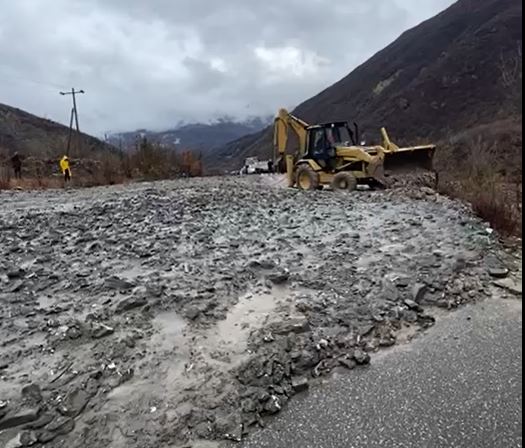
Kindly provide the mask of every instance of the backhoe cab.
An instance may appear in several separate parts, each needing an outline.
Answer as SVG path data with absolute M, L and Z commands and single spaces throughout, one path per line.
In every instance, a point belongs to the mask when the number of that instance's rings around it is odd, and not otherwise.
M 275 120 L 274 145 L 280 159 L 276 164 L 280 171 L 287 174 L 289 186 L 307 190 L 319 189 L 328 184 L 333 190 L 354 191 L 359 183 L 371 186 L 387 187 L 389 183 L 385 176 L 385 164 L 411 170 L 422 167 L 426 170 L 432 170 L 432 161 L 435 149 L 435 145 L 401 148 L 391 142 L 385 129 L 381 130 L 383 141 L 381 146 L 365 146 L 359 144 L 359 130 L 356 123 L 352 128 L 345 122 L 337 122 L 315 125 L 310 125 L 281 108 Z M 290 154 L 288 146 L 288 135 L 291 128 L 298 138 L 299 147 Z
M 310 126 L 307 129 L 307 151 L 302 158 L 306 159 L 310 158 L 316 160 L 319 165 L 323 167 L 329 167 L 336 158 L 336 148 L 342 146 L 358 146 L 358 132 L 357 125 L 355 125 L 355 131 L 351 130 L 347 122 L 336 122 Z

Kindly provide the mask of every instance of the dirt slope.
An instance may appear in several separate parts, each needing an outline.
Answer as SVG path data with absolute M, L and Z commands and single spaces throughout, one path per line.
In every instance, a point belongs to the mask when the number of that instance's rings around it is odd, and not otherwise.
M 522 5 L 520 0 L 461 0 L 435 17 L 404 33 L 401 37 L 367 61 L 343 79 L 297 107 L 294 113 L 311 123 L 333 120 L 346 120 L 359 122 L 369 143 L 376 140 L 380 126 L 386 125 L 398 141 L 439 140 L 461 133 L 466 129 L 500 120 L 516 121 L 516 117 L 521 115 L 521 56 L 520 51 L 522 39 Z M 226 146 L 216 155 L 219 159 L 235 152 L 235 162 L 251 154 L 271 155 L 271 132 L 264 134 L 256 134 L 251 141 L 244 140 L 241 151 L 238 141 Z M 506 86 L 502 78 L 502 66 L 509 66 L 519 56 L 519 70 L 511 74 L 516 78 Z M 517 146 L 512 148 L 517 156 L 519 151 Z

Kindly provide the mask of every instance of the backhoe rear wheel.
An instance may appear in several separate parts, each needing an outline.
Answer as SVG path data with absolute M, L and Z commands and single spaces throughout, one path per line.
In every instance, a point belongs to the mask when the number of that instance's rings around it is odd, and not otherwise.
M 354 191 L 357 187 L 357 179 L 352 173 L 348 172 L 341 172 L 336 174 L 331 182 L 331 186 L 334 191 L 339 191 L 350 192 Z
M 296 183 L 299 189 L 306 190 L 316 190 L 319 186 L 319 175 L 308 165 L 301 165 L 297 168 L 296 177 Z

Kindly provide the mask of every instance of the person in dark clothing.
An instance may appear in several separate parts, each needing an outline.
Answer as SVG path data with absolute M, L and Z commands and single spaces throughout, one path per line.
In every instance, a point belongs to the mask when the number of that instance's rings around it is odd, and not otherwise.
M 20 155 L 16 152 L 15 153 L 11 158 L 11 162 L 14 173 L 15 178 L 20 179 L 21 179 L 22 175 L 22 159 Z

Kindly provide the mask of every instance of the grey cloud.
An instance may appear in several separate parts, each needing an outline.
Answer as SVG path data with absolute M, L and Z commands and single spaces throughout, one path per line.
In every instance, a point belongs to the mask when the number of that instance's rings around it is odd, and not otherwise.
M 174 0 L 54 0 L 49 2 L 40 0 L 0 0 L 0 101 L 17 106 L 62 122 L 67 121 L 69 103 L 57 94 L 57 88 L 80 87 L 88 92 L 79 101 L 82 125 L 86 130 L 98 134 L 108 130 L 126 130 L 142 127 L 162 129 L 182 120 L 207 120 L 223 115 L 238 117 L 272 113 L 280 106 L 292 107 L 339 79 L 394 39 L 403 31 L 449 6 L 454 0 L 265 0 Z

